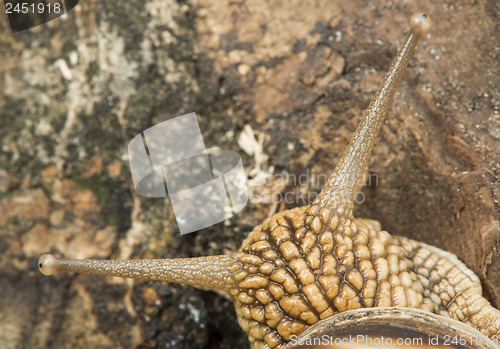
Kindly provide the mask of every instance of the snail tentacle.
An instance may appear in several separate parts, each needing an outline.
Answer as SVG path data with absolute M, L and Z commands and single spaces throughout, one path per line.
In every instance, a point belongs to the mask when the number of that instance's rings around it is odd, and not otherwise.
M 39 260 L 39 267 L 41 272 L 46 275 L 51 275 L 60 272 L 73 272 L 106 276 L 112 276 L 161 281 L 173 282 L 220 290 L 228 291 L 234 283 L 231 272 L 227 269 L 237 261 L 237 254 L 189 258 L 160 259 L 142 260 L 112 260 L 78 259 L 74 260 L 64 259 L 58 259 L 50 254 L 43 254 Z
M 340 208 L 346 217 L 351 216 L 355 196 L 364 184 L 369 159 L 376 140 L 388 111 L 391 102 L 417 44 L 422 36 L 430 29 L 431 23 L 430 17 L 423 13 L 418 13 L 413 15 L 410 21 L 410 31 L 403 45 L 398 52 L 382 83 L 379 87 L 346 149 L 335 169 L 312 206 L 327 207 L 335 211 Z

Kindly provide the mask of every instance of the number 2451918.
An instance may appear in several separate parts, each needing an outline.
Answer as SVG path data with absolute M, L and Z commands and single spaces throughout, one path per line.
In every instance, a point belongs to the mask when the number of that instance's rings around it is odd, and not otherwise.
M 46 14 L 55 13 L 57 14 L 62 12 L 63 10 L 60 3 L 37 3 L 39 4 L 31 3 L 21 3 L 13 4 L 6 1 L 6 13 L 9 14 L 16 13 L 21 14 L 33 13 L 33 14 L 37 13 L 41 14 L 45 13 Z

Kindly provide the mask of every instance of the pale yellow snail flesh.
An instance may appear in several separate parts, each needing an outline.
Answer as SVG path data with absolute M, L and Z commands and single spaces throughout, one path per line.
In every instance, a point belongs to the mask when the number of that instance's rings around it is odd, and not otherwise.
M 233 298 L 240 325 L 247 332 L 253 348 L 284 348 L 288 342 L 322 320 L 348 310 L 375 307 L 406 307 L 418 309 L 458 320 L 471 326 L 490 338 L 500 337 L 500 311 L 492 307 L 482 295 L 481 285 L 476 275 L 453 255 L 440 249 L 383 231 L 377 221 L 353 218 L 354 196 L 361 188 L 371 152 L 394 94 L 419 39 L 430 28 L 431 22 L 427 15 L 420 13 L 412 17 L 408 36 L 372 100 L 347 148 L 328 181 L 312 205 L 277 213 L 254 228 L 237 252 L 229 255 L 183 259 L 114 261 L 94 260 L 61 260 L 49 255 L 41 256 L 39 262 L 41 272 L 48 275 L 58 272 L 74 272 L 184 283 L 223 291 Z

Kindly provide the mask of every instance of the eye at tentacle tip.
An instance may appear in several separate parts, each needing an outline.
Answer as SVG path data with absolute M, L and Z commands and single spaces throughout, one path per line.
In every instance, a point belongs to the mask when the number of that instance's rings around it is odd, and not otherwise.
M 38 265 L 41 272 L 45 275 L 52 275 L 58 272 L 59 271 L 57 267 L 58 267 L 59 261 L 57 258 L 50 254 L 44 254 L 39 258 Z
M 411 31 L 418 35 L 422 35 L 426 33 L 430 28 L 432 24 L 432 20 L 431 20 L 430 16 L 424 13 L 415 13 L 411 18 L 410 23 L 410 27 Z

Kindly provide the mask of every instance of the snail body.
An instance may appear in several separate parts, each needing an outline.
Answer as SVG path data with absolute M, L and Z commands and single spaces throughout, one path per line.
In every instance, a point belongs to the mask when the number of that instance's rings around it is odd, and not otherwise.
M 343 156 L 319 195 L 311 205 L 292 209 L 275 214 L 253 229 L 237 252 L 227 255 L 180 259 L 112 261 L 96 260 L 60 260 L 51 255 L 41 255 L 39 262 L 41 272 L 48 275 L 58 272 L 74 272 L 176 282 L 219 290 L 233 298 L 239 323 L 247 333 L 254 348 L 288 348 L 293 339 L 344 312 L 371 308 L 375 309 L 412 308 L 430 314 L 438 314 L 442 322 L 450 318 L 469 325 L 484 336 L 496 341 L 500 336 L 500 311 L 491 306 L 483 296 L 478 277 L 452 254 L 432 246 L 406 238 L 392 235 L 382 229 L 377 221 L 353 217 L 354 197 L 363 185 L 370 155 L 392 99 L 419 39 L 430 27 L 430 18 L 424 14 L 417 14 L 412 17 L 408 36 L 363 117 Z

